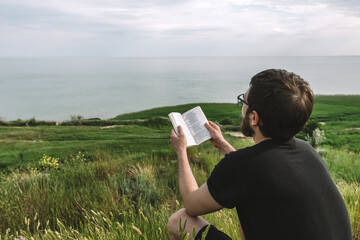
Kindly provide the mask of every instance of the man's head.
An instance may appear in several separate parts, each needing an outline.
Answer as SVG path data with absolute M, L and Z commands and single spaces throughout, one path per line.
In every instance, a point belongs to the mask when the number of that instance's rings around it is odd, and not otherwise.
M 248 104 L 243 106 L 243 114 L 242 131 L 245 136 L 254 136 L 254 130 L 250 125 L 250 117 L 256 115 L 258 124 L 261 134 L 265 137 L 283 140 L 288 140 L 303 129 L 312 112 L 314 101 L 314 96 L 309 84 L 296 74 L 283 70 L 269 69 L 256 74 L 251 80 L 249 89 L 245 95 L 246 100 Z

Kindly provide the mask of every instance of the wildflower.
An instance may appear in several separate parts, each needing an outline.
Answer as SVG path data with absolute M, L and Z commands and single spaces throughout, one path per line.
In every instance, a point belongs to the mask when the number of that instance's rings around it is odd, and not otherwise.
M 45 170 L 55 169 L 56 171 L 59 167 L 59 158 L 56 158 L 48 156 L 45 154 L 43 154 L 43 156 L 39 161 L 38 163 L 40 167 L 41 168 Z

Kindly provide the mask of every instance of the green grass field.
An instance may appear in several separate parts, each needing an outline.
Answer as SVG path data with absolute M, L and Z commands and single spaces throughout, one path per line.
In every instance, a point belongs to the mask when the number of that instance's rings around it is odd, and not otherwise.
M 20 236 L 37 239 L 168 239 L 166 229 L 167 219 L 173 212 L 182 207 L 178 190 L 176 157 L 170 147 L 169 140 L 171 125 L 162 118 L 172 111 L 184 112 L 194 106 L 200 105 L 210 121 L 220 122 L 228 116 L 232 119 L 234 126 L 224 126 L 226 138 L 237 148 L 253 145 L 250 140 L 231 136 L 226 132 L 239 127 L 241 110 L 234 104 L 199 103 L 153 109 L 136 113 L 120 115 L 111 120 L 79 126 L 47 126 L 41 125 L 32 127 L 0 126 L 0 239 L 13 239 Z M 360 142 L 359 131 L 360 96 L 317 96 L 312 118 L 323 122 L 322 128 L 325 132 L 327 138 L 321 146 L 320 152 L 347 205 L 353 229 L 354 239 L 360 239 Z M 199 184 L 204 183 L 221 156 L 207 141 L 198 147 L 189 149 L 189 156 L 192 168 Z M 240 239 L 238 232 L 238 220 L 235 210 L 224 210 L 204 217 L 235 239 Z

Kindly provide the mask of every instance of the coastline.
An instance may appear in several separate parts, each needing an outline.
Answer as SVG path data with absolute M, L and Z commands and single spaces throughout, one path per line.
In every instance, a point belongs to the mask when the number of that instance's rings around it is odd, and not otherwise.
M 167 110 L 165 109 L 177 108 L 182 106 L 191 105 L 214 104 L 228 104 L 230 105 L 235 103 L 223 102 L 216 102 L 218 103 L 210 102 L 202 102 L 200 103 L 191 103 L 175 104 L 171 106 L 156 106 L 142 109 L 138 109 L 134 111 L 121 112 L 113 117 L 101 118 L 101 116 L 84 117 L 83 115 L 79 114 L 65 114 L 69 117 L 60 119 L 54 119 L 50 116 L 45 118 L 46 119 L 37 118 L 35 113 L 28 117 L 9 119 L 8 120 L 6 116 L 0 115 L 0 124 L 6 122 L 4 123 L 19 122 L 27 122 L 36 120 L 37 121 L 44 125 L 48 124 L 49 125 L 56 125 L 56 122 L 59 126 L 63 122 L 71 121 L 72 117 L 80 116 L 84 120 L 90 121 L 93 120 L 109 121 L 115 119 L 120 117 L 118 116 L 127 116 L 138 115 L 140 119 L 142 115 L 138 113 L 146 112 L 154 110 L 158 112 L 162 116 L 167 117 L 167 113 L 162 111 L 161 109 Z M 315 108 L 319 98 L 321 104 L 326 104 L 326 99 L 330 98 L 334 101 L 339 100 L 342 102 L 347 101 L 355 101 L 354 104 L 358 103 L 360 106 L 360 94 L 315 94 Z M 110 115 L 115 115 L 111 114 L 107 114 Z M 348 100 L 345 99 L 348 98 Z

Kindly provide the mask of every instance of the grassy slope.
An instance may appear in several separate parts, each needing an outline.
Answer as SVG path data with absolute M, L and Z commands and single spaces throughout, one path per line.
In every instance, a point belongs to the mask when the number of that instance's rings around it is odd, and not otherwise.
M 311 118 L 326 123 L 321 127 L 325 130 L 327 138 L 324 143 L 326 145 L 336 147 L 343 147 L 356 152 L 360 152 L 360 95 L 334 95 L 330 96 L 324 95 L 318 95 L 315 99 L 315 104 Z M 241 109 L 234 104 L 228 103 L 211 104 L 213 103 L 199 103 L 195 104 L 191 104 L 158 108 L 134 113 L 119 115 L 114 119 L 121 120 L 127 120 L 140 119 L 161 116 L 167 116 L 168 112 L 176 111 L 182 113 L 197 105 L 201 106 L 208 119 L 214 121 L 220 121 L 225 117 L 230 117 L 237 126 L 241 120 Z
M 313 112 L 312 117 L 326 124 L 322 127 L 325 131 L 327 139 L 324 144 L 338 148 L 342 147 L 356 152 L 360 152 L 360 96 L 346 96 L 341 95 L 337 96 L 317 96 Z
M 106 149 L 109 151 L 119 153 L 130 150 L 136 152 L 143 151 L 143 149 L 152 149 L 152 151 L 159 151 L 159 146 L 166 146 L 171 127 L 157 128 L 135 125 L 126 125 L 113 128 L 103 129 L 99 126 L 82 126 L 78 127 L 70 126 L 49 126 L 27 127 L 0 127 L 0 168 L 11 165 L 16 166 L 21 165 L 25 165 L 35 160 L 40 158 L 43 153 L 59 157 L 65 157 L 74 152 L 81 151 L 91 151 L 95 149 Z M 360 152 L 360 96 L 316 96 L 316 101 L 312 117 L 326 123 L 321 127 L 325 130 L 327 138 L 323 144 L 338 148 L 342 147 L 356 152 Z M 199 103 L 150 109 L 150 110 L 116 116 L 115 120 L 125 120 L 146 119 L 154 117 L 162 116 L 166 117 L 169 112 L 174 111 L 182 113 L 195 106 L 200 105 L 210 121 L 220 121 L 226 117 L 231 117 L 238 126 L 240 121 L 241 109 L 234 104 L 226 103 Z
M 236 104 L 226 103 L 195 103 L 191 104 L 187 104 L 183 105 L 171 106 L 156 108 L 151 109 L 133 113 L 119 115 L 113 119 L 120 120 L 147 119 L 153 117 L 157 117 L 161 116 L 166 118 L 170 112 L 178 112 L 183 113 L 192 108 L 197 106 L 201 106 L 208 119 L 212 121 L 219 121 L 226 117 L 230 117 L 236 124 L 240 123 L 241 110 Z
M 155 108 L 138 112 L 119 115 L 113 119 L 122 120 L 145 119 L 153 117 L 162 116 L 166 117 L 169 112 L 174 112 L 174 111 L 182 113 L 196 106 L 201 106 L 209 120 L 220 120 L 225 117 L 229 117 L 239 122 L 241 113 L 241 109 L 236 104 L 230 103 L 195 103 L 191 104 Z M 315 104 L 312 118 L 316 118 L 323 121 L 344 120 L 354 120 L 359 119 L 360 113 L 360 95 L 317 95 L 315 98 Z
M 171 127 L 166 131 L 159 129 L 142 126 L 128 125 L 124 126 L 120 125 L 113 128 L 103 129 L 100 127 L 78 126 L 80 127 L 68 126 L 49 126 L 27 127 L 0 127 L 0 166 L 4 167 L 8 165 L 20 165 L 24 166 L 38 160 L 45 153 L 49 155 L 64 158 L 69 155 L 81 151 L 93 151 L 97 149 L 105 149 L 110 152 L 121 154 L 128 152 L 153 151 L 158 151 L 163 148 L 168 146 L 169 132 Z M 19 160 L 22 153 L 23 159 Z
M 28 237 L 55 239 L 54 235 L 78 239 L 90 238 L 97 239 L 111 238 L 118 239 L 166 239 L 166 222 L 171 213 L 182 206 L 175 201 L 179 198 L 175 157 L 169 146 L 169 137 L 170 125 L 159 128 L 135 125 L 128 125 L 105 129 L 98 127 L 81 126 L 77 127 L 56 126 L 20 127 L 0 127 L 0 165 L 5 166 L 23 166 L 0 175 L 0 207 L 3 211 L 0 215 L 0 235 L 4 235 L 8 228 L 12 239 L 19 234 Z M 338 145 L 334 148 L 325 147 L 326 152 L 322 153 L 331 173 L 344 197 L 348 207 L 356 239 L 360 239 L 360 190 L 359 186 L 360 176 L 360 154 L 336 149 Z M 359 112 L 359 96 L 318 96 L 313 116 L 327 123 L 323 126 L 330 141 L 344 136 L 345 146 L 351 148 L 348 141 L 359 141 L 357 136 L 358 130 L 350 131 L 343 129 L 360 127 L 356 117 Z M 171 111 L 183 112 L 196 105 L 200 105 L 210 120 L 219 121 L 229 114 L 235 120 L 239 121 L 240 109 L 233 104 L 193 104 L 161 108 L 118 116 L 117 119 L 123 120 L 147 118 L 158 116 L 165 116 Z M 199 147 L 188 150 L 192 168 L 199 183 L 204 182 L 220 157 L 207 141 Z M 237 217 L 234 211 L 225 210 L 219 213 L 207 215 L 207 219 L 237 239 Z M 60 170 L 52 170 L 47 173 L 38 169 L 38 161 L 43 153 L 60 158 Z M 237 148 L 252 144 L 246 140 L 240 140 L 226 136 Z M 70 155 L 75 155 L 79 151 L 87 151 L 84 161 L 71 160 Z M 23 153 L 23 160 L 19 161 L 19 153 Z M 29 163 L 35 170 L 27 167 Z M 140 229 L 140 234 L 134 227 Z

